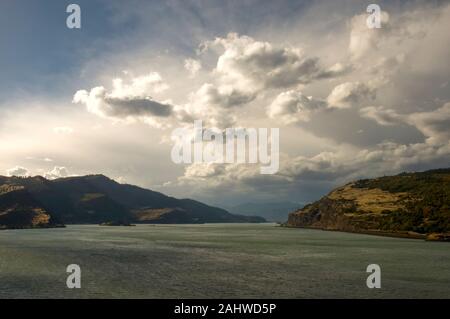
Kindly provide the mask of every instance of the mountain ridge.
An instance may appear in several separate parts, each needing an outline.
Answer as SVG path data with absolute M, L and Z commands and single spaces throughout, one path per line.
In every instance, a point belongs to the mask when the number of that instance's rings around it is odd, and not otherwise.
M 26 191 L 37 207 L 48 213 L 52 218 L 66 224 L 74 224 L 127 223 L 131 222 L 148 223 L 196 223 L 229 222 L 264 222 L 264 218 L 235 215 L 223 209 L 207 205 L 198 201 L 187 199 L 179 199 L 157 192 L 129 184 L 120 184 L 104 175 L 96 174 L 95 175 L 77 176 L 49 180 L 41 176 L 27 177 L 10 177 L 0 176 L 0 187 L 19 187 Z M 22 228 L 31 228 L 37 226 L 24 223 Z M 6 212 L 0 209 L 0 217 Z M 8 225 L 0 223 L 0 227 L 8 227 Z M 21 205 L 19 197 L 16 206 Z M 41 226 L 54 226 L 50 224 Z

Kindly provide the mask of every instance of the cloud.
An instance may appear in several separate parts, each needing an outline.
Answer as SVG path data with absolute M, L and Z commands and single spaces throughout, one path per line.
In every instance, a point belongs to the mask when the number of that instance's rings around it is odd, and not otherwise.
M 352 70 L 353 66 L 350 64 L 345 65 L 341 63 L 337 63 L 326 69 L 325 69 L 321 71 L 317 74 L 317 79 L 325 79 L 338 77 L 344 75 L 348 73 Z
M 152 92 L 156 92 L 156 93 L 164 91 L 169 88 L 168 84 L 163 81 L 159 73 L 155 72 L 150 72 L 152 73 L 131 78 L 130 83 L 125 83 L 124 79 L 118 78 L 113 79 L 113 89 L 111 93 L 111 97 L 117 98 L 134 97 L 146 97 Z
M 123 176 L 119 176 L 119 177 L 113 179 L 118 183 L 121 184 L 125 184 L 127 183 L 125 178 Z
M 14 167 L 6 170 L 7 176 L 28 177 L 26 176 L 29 176 L 29 172 L 28 169 L 25 168 L 20 166 L 16 166 Z
M 279 119 L 286 124 L 309 121 L 311 114 L 315 111 L 326 107 L 327 106 L 326 102 L 320 100 L 316 100 L 311 97 L 307 97 L 298 91 L 290 90 L 279 94 L 274 100 L 268 108 L 267 113 L 270 118 Z
M 201 118 L 212 125 L 221 128 L 229 127 L 235 124 L 237 117 L 233 112 L 240 107 L 244 107 L 256 99 L 263 90 L 268 88 L 273 89 L 285 88 L 304 83 L 308 83 L 314 80 L 336 77 L 346 73 L 351 69 L 339 62 L 326 69 L 319 66 L 318 58 L 312 57 L 306 57 L 301 49 L 288 47 L 276 47 L 268 42 L 257 41 L 248 36 L 240 36 L 236 33 L 229 33 L 226 38 L 217 38 L 213 41 L 207 41 L 201 44 L 201 54 L 212 48 L 220 50 L 216 67 L 213 71 L 214 83 L 205 83 L 200 88 L 189 95 L 189 102 L 183 105 L 176 106 L 174 112 L 179 120 L 186 122 Z M 286 101 L 282 101 L 284 95 L 280 95 L 268 112 L 272 118 L 278 115 L 283 117 L 283 121 L 290 122 L 286 113 L 289 107 Z M 313 103 L 324 105 L 320 101 L 299 101 L 297 118 L 306 119 L 306 109 L 313 108 Z M 191 67 L 190 62 L 185 65 Z M 303 110 L 301 105 L 305 104 Z
M 201 61 L 189 58 L 184 61 L 184 65 L 185 69 L 189 72 L 191 78 L 194 78 L 201 69 L 202 67 Z
M 49 171 L 44 174 L 44 177 L 48 179 L 54 179 L 66 177 L 70 176 L 74 176 L 75 175 L 70 175 L 66 167 L 60 167 L 56 166 L 51 170 Z M 20 166 L 15 167 L 7 170 L 7 176 L 11 176 L 26 177 L 31 176 L 31 174 L 29 170 L 25 168 Z
M 360 82 L 346 82 L 336 86 L 328 96 L 326 100 L 316 99 L 310 96 L 306 96 L 301 92 L 297 90 L 290 90 L 279 94 L 270 105 L 267 110 L 267 114 L 270 118 L 277 119 L 286 124 L 289 124 L 310 121 L 312 115 L 318 111 L 326 109 L 346 109 L 360 105 L 367 100 L 375 98 L 375 88 L 371 88 L 367 85 Z M 361 117 L 372 118 L 379 115 L 381 120 L 381 110 L 378 109 L 374 110 L 374 107 L 367 107 L 360 111 Z
M 406 122 L 414 126 L 422 133 L 427 137 L 427 142 L 431 144 L 441 144 L 445 143 L 448 144 L 450 140 L 450 103 L 446 103 L 441 107 L 435 110 L 427 112 L 418 112 L 410 114 L 405 117 Z
M 347 82 L 340 84 L 334 88 L 327 98 L 327 102 L 331 108 L 338 108 L 343 109 L 352 107 L 356 106 L 362 102 L 375 98 L 375 90 L 367 85 L 363 83 L 359 82 Z
M 62 178 L 70 176 L 66 167 L 59 167 L 55 166 L 52 170 L 44 174 L 44 177 L 51 180 L 59 178 Z
M 397 173 L 424 163 L 445 163 L 450 153 L 450 147 L 449 143 L 442 145 L 435 145 L 428 143 L 401 144 L 390 142 L 384 142 L 371 149 L 346 149 L 342 148 L 331 151 L 324 151 L 312 156 L 296 156 L 292 157 L 285 154 L 281 156 L 280 169 L 276 174 L 262 176 L 254 165 L 221 164 L 203 163 L 192 164 L 186 167 L 184 175 L 178 179 L 177 183 L 186 186 L 195 187 L 195 193 L 204 195 L 217 193 L 222 190 L 230 192 L 234 196 L 245 193 L 269 194 L 275 192 L 277 198 L 286 194 L 292 197 L 294 193 L 299 196 L 311 189 L 320 189 L 323 184 L 328 191 L 332 187 L 357 179 Z M 433 164 L 428 164 L 428 167 L 433 167 Z M 317 199 L 318 195 L 312 195 Z
M 368 17 L 368 14 L 355 15 L 350 22 L 350 34 L 349 49 L 352 59 L 357 61 L 370 58 L 379 51 L 394 52 L 399 49 L 407 47 L 407 43 L 411 40 L 420 40 L 427 36 L 427 33 L 434 27 L 434 23 L 441 17 L 445 20 L 445 12 L 447 8 L 445 6 L 421 6 L 405 11 L 391 15 L 385 11 L 381 11 L 381 28 L 368 28 L 366 21 Z M 443 29 L 447 26 L 442 25 Z
M 375 121 L 379 124 L 385 126 L 390 126 L 398 124 L 402 122 L 402 117 L 393 110 L 392 109 L 388 109 L 382 106 L 371 106 L 362 108 L 359 112 L 363 118 L 371 119 Z
M 231 109 L 241 107 L 252 101 L 256 98 L 256 94 L 252 92 L 246 92 L 235 88 L 229 85 L 223 85 L 218 87 L 210 83 L 205 83 L 196 91 L 189 95 L 189 102 L 184 105 L 177 106 L 174 111 L 179 120 L 183 122 L 192 122 L 196 119 L 203 119 L 209 125 L 214 127 L 225 128 L 230 127 L 236 122 L 236 117 L 231 113 Z
M 142 117 L 151 116 L 166 117 L 172 114 L 172 107 L 171 105 L 155 101 L 150 98 L 133 98 L 129 97 L 123 98 L 119 98 L 105 97 L 104 101 L 107 106 L 102 110 L 109 116 L 122 118 L 123 117 Z
M 388 24 L 390 19 L 390 17 L 388 13 L 382 10 L 381 15 L 381 28 L 369 28 L 367 25 L 367 21 L 368 15 L 366 14 L 357 15 L 352 18 L 350 24 L 351 28 L 350 35 L 349 50 L 351 55 L 354 59 L 358 59 L 362 57 L 367 53 L 376 49 L 384 36 L 389 33 L 390 27 Z
M 221 46 L 226 50 L 219 56 L 215 72 L 221 76 L 225 82 L 226 81 L 246 90 L 260 90 L 266 88 L 288 88 L 295 85 L 302 84 L 306 84 L 316 79 L 334 77 L 343 74 L 346 68 L 339 64 L 327 70 L 323 69 L 319 64 L 319 59 L 316 57 L 307 57 L 302 49 L 290 47 L 276 47 L 268 42 L 257 41 L 248 36 L 240 36 L 236 33 L 229 33 L 226 38 L 217 38 L 213 41 L 206 44 L 206 46 Z
M 163 53 L 163 48 L 156 48 L 165 57 L 160 60 L 147 60 L 149 50 L 143 52 L 140 62 L 135 64 L 135 70 L 153 64 L 161 69 L 172 90 L 155 90 L 153 84 L 159 81 L 123 79 L 101 91 L 100 98 L 90 101 L 88 109 L 114 119 L 133 118 L 156 125 L 167 122 L 181 126 L 202 118 L 205 127 L 220 128 L 254 125 L 270 127 L 281 122 L 283 151 L 288 152 L 280 164 L 280 171 L 274 176 L 261 176 L 257 167 L 215 164 L 209 165 L 189 165 L 179 181 L 185 184 L 178 195 L 198 188 L 197 197 L 208 191 L 215 193 L 213 202 L 229 193 L 217 190 L 235 191 L 243 197 L 265 194 L 274 197 L 290 194 L 291 199 L 304 200 L 303 193 L 320 186 L 320 191 L 315 191 L 315 196 L 321 195 L 335 183 L 356 178 L 396 173 L 407 168 L 422 169 L 441 166 L 437 163 L 448 163 L 449 153 L 448 109 L 442 106 L 449 101 L 448 90 L 441 84 L 449 82 L 448 75 L 449 37 L 445 33 L 448 29 L 450 6 L 418 2 L 401 11 L 396 5 L 385 4 L 381 29 L 367 29 L 366 12 L 353 18 L 341 4 L 327 3 L 311 5 L 303 14 L 293 12 L 296 21 L 273 21 L 257 31 L 264 39 L 231 33 L 225 29 L 217 30 L 218 38 L 202 43 L 199 55 L 193 59 L 186 59 L 186 48 Z M 184 167 L 163 163 L 165 172 L 149 173 L 141 177 L 139 173 L 116 172 L 116 176 L 124 176 L 131 182 L 151 176 L 159 185 L 168 180 L 176 180 Z M 323 28 L 323 21 L 316 18 L 325 16 L 327 12 L 335 12 L 334 17 Z M 130 139 L 140 134 L 141 126 L 134 126 Z M 89 90 L 80 96 L 85 102 L 94 91 Z M 237 31 L 241 32 L 249 29 L 237 23 Z M 304 30 L 300 39 L 294 30 Z M 187 71 L 179 70 L 180 61 Z M 133 60 L 135 52 L 125 57 Z M 341 82 L 335 81 L 339 76 L 345 76 Z M 197 38 L 203 38 L 206 33 L 199 33 Z M 167 157 L 165 149 L 159 156 Z
M 109 93 L 104 87 L 100 86 L 92 88 L 89 92 L 85 90 L 80 90 L 76 92 L 73 98 L 73 103 L 81 103 L 86 105 L 88 111 L 92 113 L 106 118 L 125 119 L 137 119 L 156 126 L 163 125 L 161 118 L 169 117 L 172 113 L 173 106 L 168 102 L 160 102 L 153 99 L 149 96 L 151 90 L 158 92 L 162 90 L 165 86 L 158 73 L 152 73 L 146 76 L 137 77 L 132 79 L 130 84 L 124 84 L 123 79 L 115 79 L 113 82 L 113 89 Z
M 226 85 L 218 87 L 210 83 L 206 83 L 201 86 L 199 90 L 194 93 L 191 97 L 192 103 L 209 106 L 223 108 L 230 108 L 240 106 L 248 103 L 255 99 L 256 95 L 254 93 L 242 91 Z
M 396 54 L 398 55 L 387 57 L 381 57 L 378 61 L 371 65 L 368 69 L 370 76 L 369 84 L 373 89 L 378 88 L 391 82 L 392 77 L 398 72 L 400 68 L 406 60 L 406 55 L 403 53 Z
M 301 49 L 293 47 L 276 47 L 268 42 L 257 41 L 248 36 L 240 36 L 235 33 L 229 33 L 226 38 L 217 38 L 213 41 L 206 42 L 206 47 L 224 49 L 217 58 L 217 64 L 211 75 L 213 81 L 204 83 L 200 88 L 188 94 L 188 100 L 185 104 L 172 105 L 172 101 L 158 101 L 150 96 L 150 92 L 160 92 L 168 87 L 157 72 L 153 72 L 145 76 L 132 77 L 127 82 L 120 78 L 114 79 L 111 91 L 102 86 L 93 87 L 90 91 L 84 90 L 76 91 L 72 102 L 86 105 L 88 111 L 105 118 L 138 120 L 157 127 L 167 127 L 169 121 L 177 120 L 182 123 L 191 122 L 196 119 L 203 119 L 207 125 L 222 128 L 229 127 L 235 124 L 238 117 L 235 112 L 239 108 L 244 107 L 256 99 L 265 88 L 278 89 L 306 83 L 316 80 L 336 77 L 347 73 L 352 68 L 341 63 L 337 63 L 325 69 L 320 66 L 316 57 L 307 57 Z M 201 68 L 201 62 L 193 59 L 185 59 L 185 68 L 191 72 L 191 76 L 195 75 Z M 276 103 L 273 107 L 273 115 L 283 111 L 275 109 Z M 305 117 L 298 112 L 298 118 Z M 312 107 L 312 100 L 307 107 Z M 286 122 L 288 117 L 283 117 Z
M 426 137 L 426 142 L 431 145 L 437 145 L 448 144 L 450 140 L 450 103 L 443 104 L 443 106 L 432 111 L 416 112 L 408 114 L 398 114 L 395 110 L 382 107 L 367 107 L 360 110 L 361 116 L 372 119 L 381 125 L 393 125 L 401 123 L 408 124 L 415 127 L 418 130 Z

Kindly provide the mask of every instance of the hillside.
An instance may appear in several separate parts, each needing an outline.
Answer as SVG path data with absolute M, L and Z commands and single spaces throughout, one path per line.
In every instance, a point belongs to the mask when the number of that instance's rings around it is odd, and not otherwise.
M 0 229 L 9 228 L 43 228 L 60 226 L 54 217 L 38 202 L 33 198 L 29 192 L 22 187 L 18 186 L 12 186 L 2 185 L 0 188 Z
M 316 228 L 320 229 L 370 233 L 387 235 L 444 240 L 450 238 L 450 169 L 441 169 L 415 173 L 404 173 L 394 176 L 387 176 L 374 179 L 365 179 L 349 183 L 336 189 L 317 201 L 289 214 L 287 226 Z
M 263 222 L 264 218 L 234 215 L 222 209 L 206 205 L 200 202 L 188 199 L 178 199 L 156 192 L 131 185 L 120 184 L 102 175 L 88 175 L 90 176 L 72 177 L 53 180 L 48 180 L 40 176 L 24 178 L 16 177 L 0 177 L 0 187 L 9 188 L 19 188 L 28 194 L 29 200 L 33 200 L 36 207 L 41 207 L 57 220 L 67 224 L 95 224 L 113 222 L 128 223 L 132 222 L 147 223 L 198 223 L 243 222 Z M 21 197 L 11 203 L 19 206 L 23 205 L 25 199 Z M 5 204 L 4 200 L 0 200 L 0 207 Z

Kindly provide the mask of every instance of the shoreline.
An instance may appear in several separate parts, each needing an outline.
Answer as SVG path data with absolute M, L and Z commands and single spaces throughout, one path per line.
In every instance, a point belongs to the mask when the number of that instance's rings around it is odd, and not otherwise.
M 42 229 L 47 229 L 62 228 L 66 228 L 66 225 L 51 225 L 47 226 L 40 226 L 36 227 L 32 226 L 26 227 L 28 226 L 18 227 L 0 227 L 0 231 L 5 230 L 23 230 Z
M 441 242 L 450 242 L 450 233 L 438 233 L 424 234 L 412 232 L 394 232 L 374 230 L 348 230 L 330 229 L 326 229 L 318 227 L 304 226 L 298 226 L 292 225 L 285 223 L 274 223 L 275 227 L 293 228 L 317 230 L 333 232 L 337 232 L 369 235 L 376 236 L 396 238 L 412 239 L 428 241 Z M 43 229 L 66 228 L 67 225 L 52 225 L 54 226 L 34 227 L 18 227 L 4 228 L 0 227 L 0 231 L 5 230 L 21 230 Z M 189 224 L 156 224 L 136 223 L 138 224 L 122 225 L 112 225 L 90 224 L 80 224 L 82 225 L 105 226 L 125 226 L 148 225 L 154 226 L 159 225 L 189 225 Z M 253 222 L 248 224 L 254 224 Z M 197 224 L 190 224 L 193 225 Z
M 361 234 L 377 236 L 385 237 L 398 238 L 412 239 L 428 241 L 439 242 L 450 242 L 450 234 L 435 233 L 437 234 L 424 234 L 412 232 L 393 232 L 373 230 L 365 230 L 353 231 L 349 230 L 327 229 L 317 227 L 301 226 L 297 226 L 285 224 L 280 224 L 280 227 L 293 228 L 299 228 L 316 230 L 336 232 L 340 232 L 357 234 Z

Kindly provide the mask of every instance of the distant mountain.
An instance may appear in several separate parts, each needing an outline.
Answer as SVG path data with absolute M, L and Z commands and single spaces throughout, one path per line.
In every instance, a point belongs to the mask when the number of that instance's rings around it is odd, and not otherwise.
M 285 202 L 279 202 L 257 203 L 246 203 L 234 206 L 224 207 L 229 211 L 234 214 L 239 214 L 249 216 L 260 216 L 265 218 L 266 220 L 274 222 L 285 222 L 288 218 L 288 214 L 294 210 L 299 208 L 303 206 L 302 204 L 287 201 Z
M 35 207 L 49 215 L 50 219 L 68 224 L 94 224 L 115 222 L 124 223 L 134 222 L 143 223 L 212 223 L 235 222 L 264 222 L 264 218 L 256 217 L 235 215 L 216 207 L 209 206 L 200 202 L 188 199 L 178 199 L 156 192 L 131 185 L 120 184 L 102 175 L 90 175 L 86 176 L 64 178 L 53 180 L 48 180 L 40 176 L 24 178 L 18 177 L 0 177 L 0 187 L 17 189 L 27 195 L 12 198 L 0 197 L 0 227 L 9 225 L 1 222 L 1 216 L 14 214 L 17 220 L 21 220 L 18 213 L 10 210 L 11 206 L 23 207 L 21 211 L 32 211 Z M 23 222 L 25 228 L 27 223 Z
M 412 173 L 403 173 L 399 175 L 361 180 L 349 183 L 334 190 L 320 200 L 290 214 L 288 219 L 287 226 L 316 228 L 330 230 L 336 230 L 408 237 L 426 238 L 432 240 L 450 240 L 450 169 L 439 169 L 424 172 Z

